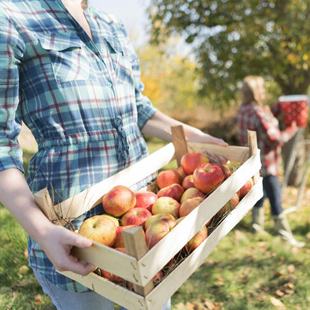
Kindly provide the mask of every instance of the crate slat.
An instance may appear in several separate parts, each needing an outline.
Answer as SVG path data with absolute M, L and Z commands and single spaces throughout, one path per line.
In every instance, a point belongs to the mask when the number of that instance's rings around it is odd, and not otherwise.
M 51 221 L 60 225 L 62 225 L 67 221 L 60 220 L 59 217 L 70 220 L 74 219 L 78 217 L 100 203 L 103 195 L 115 186 L 118 185 L 123 185 L 129 187 L 133 186 L 146 177 L 156 172 L 161 168 L 169 163 L 174 157 L 175 152 L 173 144 L 169 143 L 164 147 L 138 162 L 103 181 L 98 183 L 86 190 L 54 206 L 46 188 L 34 194 L 35 201 L 49 219 Z
M 222 184 L 196 208 L 189 214 L 158 243 L 143 257 L 138 261 L 138 267 L 144 275 L 142 285 L 146 283 L 162 268 L 166 265 L 166 264 L 183 246 L 188 241 L 201 229 L 203 225 L 215 215 L 221 208 L 244 184 L 248 180 L 261 168 L 259 152 L 250 158 L 239 168 Z

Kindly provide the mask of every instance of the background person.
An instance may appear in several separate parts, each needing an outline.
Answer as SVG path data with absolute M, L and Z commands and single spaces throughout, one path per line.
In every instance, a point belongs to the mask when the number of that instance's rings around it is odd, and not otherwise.
M 85 248 L 91 246 L 91 241 L 63 227 L 51 224 L 34 202 L 33 194 L 46 186 L 57 204 L 124 169 L 148 155 L 148 149 L 141 133 L 171 141 L 170 127 L 182 124 L 163 114 L 152 105 L 149 99 L 142 95 L 143 86 L 140 80 L 139 62 L 123 26 L 118 20 L 89 6 L 86 1 L 74 0 L 6 0 L 0 2 L 0 190 L 0 201 L 8 209 L 29 235 L 28 242 L 29 263 L 43 289 L 51 298 L 58 309 L 113 309 L 113 303 L 76 282 L 56 272 L 68 270 L 85 276 L 93 271 L 95 267 L 70 255 L 70 251 L 73 246 Z M 38 151 L 31 160 L 29 166 L 29 179 L 24 181 L 22 151 L 17 141 L 22 121 L 29 127 L 38 144 Z M 225 142 L 184 124 L 187 140 L 198 142 L 207 142 L 226 146 Z M 84 219 L 101 213 L 103 208 L 99 205 L 71 222 L 78 229 Z M 152 180 L 152 175 L 141 182 L 137 187 L 142 187 Z M 169 301 L 163 309 L 170 309 Z
M 298 129 L 295 123 L 284 131 L 280 131 L 278 121 L 275 114 L 279 113 L 279 105 L 274 106 L 273 114 L 269 106 L 264 105 L 265 94 L 264 79 L 259 76 L 248 76 L 243 80 L 242 91 L 242 104 L 237 112 L 238 132 L 238 138 L 241 145 L 247 145 L 247 130 L 251 130 L 256 131 L 257 135 L 258 147 L 261 153 L 261 159 L 262 167 L 260 173 L 263 178 L 263 185 L 264 195 L 255 205 L 252 212 L 252 225 L 254 232 L 263 231 L 264 223 L 264 209 L 263 204 L 266 198 L 270 200 L 271 211 L 274 222 L 274 229 L 277 234 L 294 246 L 301 247 L 305 244 L 296 240 L 293 236 L 282 206 L 281 189 L 278 178 L 280 170 L 281 158 L 281 146 L 295 135 Z

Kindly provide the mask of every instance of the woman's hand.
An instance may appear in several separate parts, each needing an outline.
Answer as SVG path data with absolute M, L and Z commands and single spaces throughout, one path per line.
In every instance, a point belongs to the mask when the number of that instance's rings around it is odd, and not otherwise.
M 71 255 L 71 250 L 73 246 L 84 248 L 92 246 L 92 241 L 73 232 L 63 227 L 52 224 L 42 212 L 36 204 L 22 173 L 16 168 L 0 171 L 0 200 L 4 206 L 8 209 L 28 234 L 32 238 L 40 245 L 57 270 L 62 271 L 71 271 L 82 275 L 86 275 L 96 269 L 93 265 L 78 259 Z
M 38 237 L 38 242 L 54 266 L 57 271 L 71 271 L 81 275 L 85 276 L 96 269 L 94 265 L 78 259 L 71 254 L 71 250 L 73 246 L 83 248 L 87 248 L 92 245 L 92 241 L 84 237 L 61 226 L 51 224 L 50 228 L 46 230 L 42 236 Z

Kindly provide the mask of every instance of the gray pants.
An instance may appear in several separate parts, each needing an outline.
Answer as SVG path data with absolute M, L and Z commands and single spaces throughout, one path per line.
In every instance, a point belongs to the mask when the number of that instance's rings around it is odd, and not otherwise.
M 80 293 L 71 292 L 63 290 L 54 285 L 46 279 L 43 275 L 38 272 L 34 271 L 35 277 L 36 277 L 44 292 L 46 294 L 50 297 L 57 310 L 85 310 L 89 309 L 96 310 L 114 310 L 114 303 L 102 296 L 94 292 Z M 169 301 L 163 306 L 162 310 L 171 310 L 171 302 L 169 298 Z M 126 310 L 125 308 L 121 307 L 120 310 Z

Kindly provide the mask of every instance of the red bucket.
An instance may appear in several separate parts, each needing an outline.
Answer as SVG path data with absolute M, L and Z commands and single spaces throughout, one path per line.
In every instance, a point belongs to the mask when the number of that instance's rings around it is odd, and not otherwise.
M 279 99 L 280 104 L 283 115 L 284 122 L 287 127 L 291 126 L 292 122 L 295 121 L 297 126 L 300 127 L 306 127 L 307 125 L 308 111 L 309 97 L 305 95 L 288 95 L 286 96 L 281 96 Z

